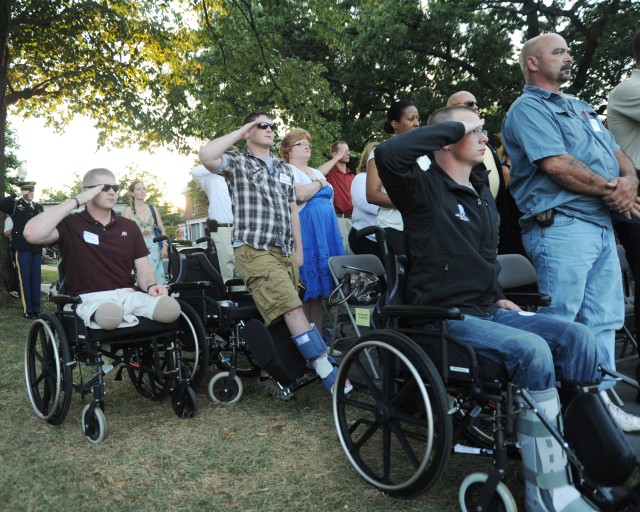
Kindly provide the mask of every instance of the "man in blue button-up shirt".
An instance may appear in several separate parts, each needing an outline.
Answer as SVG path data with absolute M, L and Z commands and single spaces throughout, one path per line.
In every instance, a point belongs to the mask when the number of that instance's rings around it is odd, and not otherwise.
M 540 311 L 567 320 L 576 320 L 590 327 L 605 357 L 602 363 L 611 368 L 615 367 L 614 347 L 616 330 L 623 325 L 624 311 L 621 274 L 611 219 L 612 211 L 630 217 L 640 213 L 637 201 L 638 180 L 633 164 L 616 143 L 591 106 L 585 102 L 560 92 L 560 87 L 570 79 L 572 60 L 565 40 L 556 33 L 539 35 L 526 42 L 521 50 L 520 63 L 526 83 L 523 95 L 514 102 L 503 122 L 503 140 L 512 163 L 511 176 L 511 191 L 522 213 L 523 243 L 537 270 L 540 291 L 552 297 L 552 304 Z M 610 404 L 614 416 L 624 430 L 640 432 L 640 419 L 627 414 Z

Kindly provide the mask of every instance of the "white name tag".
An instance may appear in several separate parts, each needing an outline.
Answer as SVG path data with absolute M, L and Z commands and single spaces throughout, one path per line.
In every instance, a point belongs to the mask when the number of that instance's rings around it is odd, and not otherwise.
M 279 181 L 287 185 L 291 185 L 292 183 L 292 181 L 290 177 L 284 173 L 280 173 L 279 177 Z
M 595 119 L 590 119 L 590 123 L 593 130 L 597 132 L 601 132 L 602 131 L 600 127 L 600 126 Z
M 84 241 L 90 244 L 97 245 L 99 245 L 99 239 L 98 235 L 95 234 L 87 231 L 84 231 L 83 235 Z

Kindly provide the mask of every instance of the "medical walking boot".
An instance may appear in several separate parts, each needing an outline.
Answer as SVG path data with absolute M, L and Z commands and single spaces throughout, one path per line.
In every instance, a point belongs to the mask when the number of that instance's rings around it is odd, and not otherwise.
M 597 511 L 598 509 L 582 496 L 571 482 L 567 455 L 530 407 L 524 406 L 518 416 L 516 424 L 516 433 L 522 457 L 525 482 L 525 509 L 529 512 L 556 512 L 567 511 L 576 512 Z M 539 408 L 562 433 L 558 390 L 552 388 L 546 390 L 529 392 Z

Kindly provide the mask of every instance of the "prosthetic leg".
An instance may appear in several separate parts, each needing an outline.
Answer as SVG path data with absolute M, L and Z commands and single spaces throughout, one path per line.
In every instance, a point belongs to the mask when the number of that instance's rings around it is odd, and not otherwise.
M 335 360 L 327 354 L 327 346 L 313 323 L 310 330 L 301 334 L 291 337 L 303 357 L 311 364 L 316 373 L 320 378 L 325 389 L 333 394 L 333 387 L 336 377 L 338 369 Z M 352 389 L 345 389 L 346 394 Z
M 516 432 L 521 451 L 525 481 L 525 509 L 530 512 L 557 512 L 570 510 L 571 512 L 596 511 L 596 507 L 586 500 L 573 485 L 569 477 L 569 468 L 566 454 L 558 442 L 551 435 L 530 407 L 525 407 L 517 417 Z M 555 388 L 529 392 L 542 412 L 556 425 L 561 421 L 558 393 Z

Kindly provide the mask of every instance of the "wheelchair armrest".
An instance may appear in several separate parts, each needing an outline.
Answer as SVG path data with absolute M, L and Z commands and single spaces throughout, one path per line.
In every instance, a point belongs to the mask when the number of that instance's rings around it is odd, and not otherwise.
M 204 289 L 209 289 L 214 287 L 213 283 L 209 281 L 191 281 L 193 282 L 175 283 L 171 283 L 167 286 L 169 293 L 177 291 L 185 290 Z
M 83 302 L 80 296 L 76 295 L 57 294 L 49 295 L 49 301 L 53 303 L 61 305 L 72 304 L 79 304 Z
M 536 293 L 506 293 L 505 295 L 507 299 L 508 299 L 522 307 L 528 307 L 533 306 L 537 307 L 550 305 L 551 301 L 551 297 L 548 295 Z
M 419 318 L 427 321 L 450 320 L 462 320 L 464 317 L 458 308 L 448 308 L 435 306 L 413 305 L 387 305 L 382 307 L 382 313 L 385 315 L 398 318 Z
M 228 280 L 224 283 L 226 288 L 229 290 L 231 287 L 240 286 L 244 286 L 245 284 L 244 280 L 240 278 L 233 278 Z

